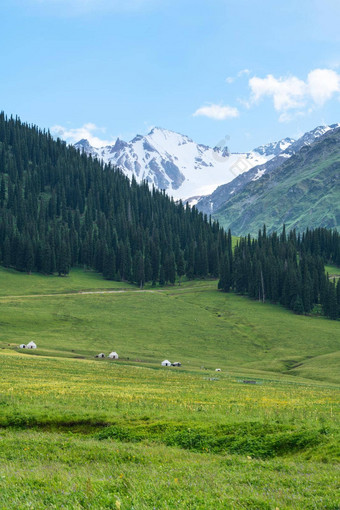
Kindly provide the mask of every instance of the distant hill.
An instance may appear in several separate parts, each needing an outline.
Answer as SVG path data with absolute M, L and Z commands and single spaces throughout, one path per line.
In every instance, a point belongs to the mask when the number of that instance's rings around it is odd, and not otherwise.
M 306 133 L 297 140 L 289 138 L 284 139 L 279 142 L 265 145 L 253 150 L 262 155 L 266 155 L 269 159 L 262 164 L 255 165 L 234 178 L 231 182 L 227 182 L 217 187 L 212 194 L 200 197 L 195 197 L 195 205 L 201 211 L 207 214 L 214 214 L 231 199 L 233 199 L 248 183 L 259 180 L 265 174 L 271 172 L 280 166 L 300 150 L 303 146 L 309 146 L 325 134 L 330 132 L 340 127 L 340 124 L 335 124 L 328 126 L 320 126 Z M 193 201 L 189 199 L 189 204 Z
M 224 227 L 231 229 L 234 235 L 238 235 L 250 233 L 255 235 L 261 227 L 266 224 L 268 231 L 280 230 L 284 222 L 288 229 L 295 228 L 301 232 L 309 227 L 325 227 L 332 228 L 340 226 L 340 128 L 335 128 L 328 131 L 310 145 L 302 145 L 298 152 L 288 157 L 285 162 L 275 166 L 275 160 L 269 162 L 262 175 L 247 182 L 235 189 L 234 193 L 229 192 L 228 198 L 219 206 L 214 215 Z M 253 168 L 251 172 L 261 172 L 260 168 Z M 239 181 L 229 184 L 230 189 L 234 184 L 239 185 Z

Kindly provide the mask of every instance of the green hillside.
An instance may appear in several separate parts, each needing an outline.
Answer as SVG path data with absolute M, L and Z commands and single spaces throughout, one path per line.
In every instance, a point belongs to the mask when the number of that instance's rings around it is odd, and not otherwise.
M 216 212 L 215 216 L 225 228 L 230 228 L 235 235 L 256 234 L 265 222 L 269 231 L 280 230 L 284 222 L 288 229 L 295 228 L 301 232 L 309 227 L 326 227 L 331 228 L 340 226 L 340 130 L 335 130 L 331 134 L 327 134 L 310 146 L 302 148 L 297 154 L 293 156 L 284 164 L 275 170 L 248 184 L 238 193 Z
M 278 306 L 252 301 L 245 297 L 217 292 L 215 280 L 185 282 L 180 286 L 149 288 L 141 291 L 132 286 L 103 281 L 99 274 L 77 270 L 62 278 L 20 274 L 3 268 L 0 273 L 0 368 L 0 508 L 68 509 L 166 510 L 178 508 L 199 509 L 266 509 L 304 510 L 320 508 L 334 510 L 338 508 L 337 483 L 339 472 L 339 389 L 340 323 L 322 318 L 298 316 Z M 119 361 L 97 360 L 93 357 L 100 352 L 108 353 L 114 349 L 121 355 Z M 34 340 L 39 347 L 32 351 L 18 350 L 18 344 Z M 160 366 L 164 358 L 182 362 L 181 368 Z
M 230 370 L 256 370 L 285 374 L 313 361 L 314 371 L 308 377 L 340 383 L 339 372 L 330 368 L 326 375 L 323 369 L 318 373 L 318 357 L 323 368 L 323 356 L 340 351 L 340 324 L 320 317 L 298 316 L 280 306 L 260 303 L 241 296 L 216 292 L 216 281 L 187 282 L 179 286 L 138 291 L 132 286 L 122 289 L 114 284 L 111 290 L 116 288 L 118 292 L 91 294 L 67 293 L 73 291 L 105 292 L 101 279 L 96 280 L 96 273 L 72 272 L 69 278 L 45 278 L 46 281 L 60 281 L 62 286 L 51 295 L 49 286 L 39 287 L 42 276 L 36 275 L 21 275 L 22 286 L 18 286 L 18 274 L 3 269 L 0 273 L 0 281 L 5 281 L 7 289 L 1 291 L 0 300 L 3 319 L 0 332 L 0 347 L 9 347 L 16 351 L 19 344 L 34 340 L 40 348 L 32 354 L 73 357 L 80 356 L 91 359 L 100 352 L 116 350 L 124 361 L 135 362 L 140 359 L 144 363 L 158 366 L 163 359 L 180 360 L 186 368 L 198 368 L 203 365 L 211 368 L 218 367 Z M 8 289 L 13 289 L 13 293 L 8 294 Z

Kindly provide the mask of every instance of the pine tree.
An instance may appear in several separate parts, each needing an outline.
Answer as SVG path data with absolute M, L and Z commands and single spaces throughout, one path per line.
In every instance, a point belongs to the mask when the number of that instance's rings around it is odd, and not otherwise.
M 24 268 L 27 273 L 30 274 L 34 267 L 34 254 L 33 247 L 31 242 L 27 241 L 25 244 L 24 249 Z
M 299 295 L 297 295 L 293 303 L 292 308 L 295 314 L 300 314 L 300 315 L 304 313 L 304 309 L 303 302 Z
M 162 264 L 160 268 L 159 279 L 159 284 L 160 286 L 164 286 L 166 282 L 165 279 L 165 274 L 164 267 Z
M 181 278 L 184 276 L 185 272 L 185 263 L 183 251 L 180 249 L 179 248 L 177 255 L 176 265 L 178 278 L 179 280 L 179 286 L 181 283 Z
M 228 253 L 226 253 L 222 261 L 221 265 L 220 274 L 220 278 L 218 284 L 218 289 L 219 289 L 225 292 L 230 292 L 231 282 L 230 262 Z
M 330 282 L 328 288 L 328 306 L 327 315 L 330 319 L 335 320 L 338 318 L 338 310 L 337 295 L 335 283 Z
M 133 279 L 141 289 L 143 288 L 145 281 L 144 260 L 143 256 L 140 250 L 136 252 L 133 263 L 134 272 L 133 275 Z
M 57 262 L 57 271 L 60 277 L 61 276 L 65 276 L 69 273 L 70 267 L 70 256 L 68 248 L 66 242 L 63 241 L 61 244 L 58 255 Z

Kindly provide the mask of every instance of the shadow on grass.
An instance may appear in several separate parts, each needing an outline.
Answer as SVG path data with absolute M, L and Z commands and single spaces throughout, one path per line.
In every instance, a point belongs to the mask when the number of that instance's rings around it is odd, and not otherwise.
M 69 432 L 74 434 L 89 435 L 99 440 L 113 440 L 127 443 L 152 442 L 199 452 L 244 454 L 257 458 L 270 458 L 292 454 L 315 447 L 325 441 L 328 431 L 323 428 L 316 429 L 300 428 L 282 424 L 269 424 L 258 422 L 248 422 L 229 424 L 211 424 L 201 425 L 189 422 L 151 421 L 147 416 L 137 420 L 121 420 L 113 423 L 89 417 L 81 419 L 65 419 L 65 417 L 45 417 L 18 415 L 13 414 L 0 422 L 0 428 L 33 429 L 43 430 L 47 432 Z

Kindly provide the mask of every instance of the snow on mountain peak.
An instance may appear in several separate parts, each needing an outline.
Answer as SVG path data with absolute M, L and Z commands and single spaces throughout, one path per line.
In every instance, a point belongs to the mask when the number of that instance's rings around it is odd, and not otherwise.
M 92 147 L 88 140 L 86 139 L 82 139 L 78 141 L 75 145 L 75 147 L 92 148 Z
M 176 199 L 185 199 L 192 195 L 204 195 L 213 192 L 216 187 L 230 181 L 240 174 L 259 164 L 266 162 L 268 157 L 255 152 L 240 154 L 230 154 L 228 147 L 214 148 L 201 144 L 197 144 L 187 136 L 155 126 L 146 136 L 138 135 L 128 143 L 118 138 L 113 146 L 94 148 L 86 141 L 81 140 L 75 146 L 89 154 L 121 168 L 123 172 L 131 178 L 133 174 L 138 182 L 145 180 L 159 189 L 164 189 Z
M 295 140 L 291 138 L 287 137 L 287 138 L 281 140 L 277 142 L 274 142 L 263 145 L 252 150 L 255 152 L 261 155 L 272 156 L 276 156 L 280 153 L 288 148 L 291 144 L 295 142 Z
M 230 182 L 238 176 L 247 172 L 253 168 L 266 163 L 277 158 L 288 158 L 304 145 L 309 144 L 329 130 L 340 126 L 336 124 L 331 126 L 320 126 L 302 136 L 296 141 L 291 138 L 287 138 L 261 146 L 248 153 L 230 153 L 228 147 L 211 147 L 201 144 L 197 144 L 189 137 L 176 132 L 158 127 L 154 127 L 147 135 L 137 135 L 128 143 L 118 137 L 114 145 L 97 148 L 92 147 L 88 140 L 81 140 L 75 144 L 78 149 L 120 168 L 129 178 L 135 177 L 138 182 L 146 181 L 157 188 L 166 190 L 168 194 L 177 199 L 186 199 L 193 196 L 197 197 L 210 194 L 219 186 Z M 261 167 L 255 178 L 260 178 L 264 172 Z

